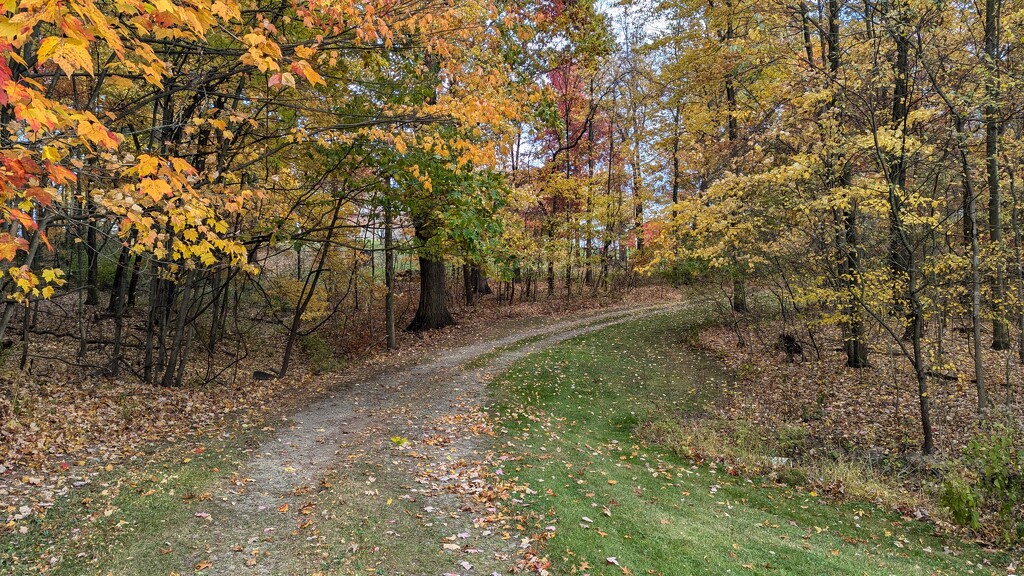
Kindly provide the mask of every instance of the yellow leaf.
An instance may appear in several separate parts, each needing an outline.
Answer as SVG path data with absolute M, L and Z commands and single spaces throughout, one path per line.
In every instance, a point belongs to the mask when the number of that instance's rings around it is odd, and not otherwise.
M 140 190 L 155 202 L 159 201 L 163 198 L 171 193 L 171 187 L 167 182 L 161 179 L 146 179 L 140 185 Z
M 61 158 L 59 151 L 53 146 L 43 146 L 42 154 L 42 158 L 49 161 L 54 162 L 59 162 Z
M 156 173 L 159 165 L 159 160 L 157 157 L 149 155 L 140 155 L 136 170 L 140 177 L 145 177 Z

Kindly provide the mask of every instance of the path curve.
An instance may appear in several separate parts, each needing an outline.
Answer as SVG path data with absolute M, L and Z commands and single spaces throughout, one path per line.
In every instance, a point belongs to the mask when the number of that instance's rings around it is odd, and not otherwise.
M 624 307 L 593 313 L 430 354 L 413 365 L 385 371 L 375 376 L 339 383 L 337 390 L 325 399 L 315 401 L 287 419 L 286 428 L 261 445 L 239 471 L 244 487 L 233 484 L 224 487 L 225 492 L 214 497 L 229 504 L 230 514 L 222 514 L 206 533 L 206 542 L 199 542 L 188 561 L 211 560 L 211 574 L 297 574 L 287 560 L 288 536 L 296 536 L 285 515 L 274 513 L 286 504 L 296 511 L 309 493 L 314 492 L 336 467 L 354 454 L 376 453 L 376 458 L 388 458 L 389 438 L 396 434 L 415 437 L 443 415 L 465 409 L 465 398 L 485 404 L 487 382 L 519 359 L 563 341 L 625 321 L 684 307 L 682 302 L 635 307 Z M 246 556 L 235 553 L 244 542 L 260 542 L 266 548 L 278 548 L 255 566 L 242 567 Z

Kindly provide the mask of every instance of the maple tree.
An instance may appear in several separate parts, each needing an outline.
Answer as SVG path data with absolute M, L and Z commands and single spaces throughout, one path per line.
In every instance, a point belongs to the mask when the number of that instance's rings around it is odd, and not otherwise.
M 303 2 L 283 6 L 217 0 L 213 2 L 42 3 L 9 2 L 0 21 L 0 106 L 4 171 L 0 174 L 5 213 L 0 258 L 12 264 L 4 269 L 7 298 L 0 333 L 7 331 L 18 304 L 51 297 L 64 282 L 83 293 L 79 308 L 99 305 L 102 270 L 115 258 L 108 310 L 114 321 L 113 351 L 106 371 L 115 376 L 127 367 L 148 382 L 181 383 L 198 325 L 204 323 L 211 360 L 226 334 L 230 302 L 253 290 L 266 294 L 276 275 L 263 273 L 283 245 L 297 247 L 300 289 L 293 296 L 291 320 L 280 320 L 289 335 L 281 373 L 287 370 L 291 349 L 329 265 L 339 247 L 362 250 L 348 223 L 360 219 L 386 179 L 399 183 L 403 194 L 391 205 L 413 224 L 430 221 L 437 234 L 416 230 L 423 239 L 438 237 L 419 248 L 425 254 L 450 250 L 453 241 L 470 245 L 501 199 L 493 194 L 477 193 L 478 170 L 492 164 L 507 140 L 509 120 L 519 112 L 514 100 L 525 82 L 506 82 L 517 59 L 516 46 L 533 35 L 529 14 L 499 3 Z M 127 316 L 143 293 L 147 312 L 145 336 L 139 345 L 124 345 Z M 303 250 L 315 249 L 312 266 L 303 274 Z M 88 328 L 81 330 L 80 357 L 89 346 Z M 233 337 L 242 337 L 236 317 Z

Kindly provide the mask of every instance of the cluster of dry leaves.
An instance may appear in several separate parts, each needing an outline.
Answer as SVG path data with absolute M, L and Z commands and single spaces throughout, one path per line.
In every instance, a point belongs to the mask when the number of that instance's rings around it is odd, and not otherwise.
M 800 331 L 779 321 L 765 321 L 749 326 L 717 326 L 702 331 L 699 345 L 720 357 L 738 377 L 717 409 L 726 418 L 748 420 L 777 430 L 784 425 L 798 425 L 807 429 L 811 444 L 842 450 L 852 457 L 896 455 L 903 456 L 919 452 L 922 440 L 918 389 L 912 365 L 887 335 L 877 335 L 871 341 L 870 368 L 854 369 L 846 367 L 841 337 L 836 328 L 817 328 L 814 333 Z M 943 369 L 929 379 L 932 418 L 937 452 L 955 457 L 977 431 L 977 398 L 973 377 L 973 361 L 964 334 L 951 331 L 944 344 Z M 1014 351 L 998 352 L 986 350 L 986 374 L 990 399 L 1006 410 L 1021 414 L 1016 392 L 1024 382 Z M 779 346 L 779 336 L 784 333 L 795 335 L 803 350 L 803 355 L 790 358 Z
M 441 544 L 443 549 L 457 556 L 459 565 L 466 570 L 472 570 L 471 558 L 485 547 L 492 556 L 511 565 L 513 573 L 531 573 L 547 576 L 551 563 L 541 550 L 539 545 L 554 536 L 554 527 L 543 528 L 543 513 L 522 506 L 527 495 L 536 493 L 532 489 L 505 476 L 503 469 L 522 457 L 489 449 L 479 450 L 469 448 L 478 445 L 477 437 L 495 437 L 490 418 L 480 406 L 465 402 L 459 411 L 439 417 L 434 424 L 437 434 L 423 439 L 419 447 L 425 454 L 413 447 L 408 454 L 419 459 L 417 482 L 436 492 L 446 493 L 460 499 L 459 511 L 470 518 L 471 528 L 446 538 Z

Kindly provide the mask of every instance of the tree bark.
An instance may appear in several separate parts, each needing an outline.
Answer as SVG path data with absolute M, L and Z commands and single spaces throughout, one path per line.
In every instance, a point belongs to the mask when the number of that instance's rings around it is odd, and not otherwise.
M 456 323 L 448 308 L 448 296 L 446 280 L 446 267 L 442 257 L 428 252 L 422 247 L 419 257 L 420 273 L 420 291 L 418 308 L 413 319 L 406 329 L 408 331 L 417 332 L 442 328 Z M 424 224 L 416 225 L 416 237 L 424 244 L 431 238 L 432 233 Z
M 90 199 L 86 199 L 86 209 L 88 217 L 85 223 L 87 227 L 86 234 L 87 278 L 87 297 L 85 303 L 87 305 L 99 305 L 98 278 L 98 251 L 97 226 L 94 216 L 96 212 L 94 202 Z
M 984 111 L 987 179 L 989 191 L 989 207 L 988 214 L 990 239 L 997 251 L 1000 247 L 1002 238 L 1001 221 L 1001 197 L 998 158 L 1001 108 L 998 101 L 1000 97 L 999 74 L 999 44 L 998 22 L 1001 5 L 1000 0 L 985 0 L 984 45 L 984 56 L 986 71 L 985 86 L 987 101 Z M 1009 327 L 1004 317 L 1003 304 L 1005 288 L 1001 263 L 1001 252 L 997 252 L 995 271 L 992 288 L 993 325 L 992 348 L 996 350 L 1007 350 L 1010 346 Z
M 732 311 L 738 313 L 747 313 L 749 310 L 747 299 L 746 286 L 745 279 L 741 277 L 733 279 Z
M 395 325 L 394 304 L 395 266 L 393 248 L 393 216 L 390 207 L 385 207 L 385 224 L 384 237 L 385 259 L 385 282 L 387 290 L 385 300 L 385 317 L 388 349 L 394 351 L 397 347 Z
M 472 267 L 472 277 L 475 291 L 477 295 L 488 295 L 493 293 L 487 277 L 483 270 L 482 264 L 474 264 Z
M 1021 248 L 1022 241 L 1021 214 L 1020 206 L 1015 184 L 1015 173 L 1011 168 L 1008 172 L 1009 180 L 1009 192 L 1012 202 L 1012 210 L 1011 217 L 1014 236 L 1014 255 L 1017 287 L 1016 289 L 1018 301 L 1024 303 L 1024 261 Z M 1024 314 L 1019 314 L 1018 319 L 1019 334 L 1018 339 L 1018 361 L 1024 365 Z
M 906 324 L 903 338 L 907 340 L 913 337 L 913 319 L 905 303 L 899 295 L 899 283 L 907 281 L 911 257 L 909 245 L 903 237 L 905 231 L 901 229 L 901 215 L 906 185 L 906 158 L 904 145 L 909 115 L 909 95 L 908 90 L 910 41 L 906 34 L 910 25 L 900 7 L 890 7 L 894 12 L 886 16 L 892 20 L 893 40 L 896 47 L 896 59 L 893 66 L 894 80 L 891 110 L 891 127 L 903 134 L 900 151 L 888 161 L 889 209 L 890 232 L 889 237 L 889 254 L 890 266 L 895 278 L 894 283 L 898 286 L 894 289 L 896 313 L 905 315 Z
M 859 293 L 861 289 L 860 242 L 858 223 L 858 205 L 851 199 L 840 213 L 835 214 L 836 224 L 842 229 L 837 234 L 839 265 L 839 285 L 844 292 L 844 347 L 847 357 L 847 366 L 860 369 L 869 365 L 862 314 L 859 302 Z M 841 65 L 840 30 L 840 3 L 836 0 L 828 0 L 827 13 L 828 24 L 825 41 L 829 83 L 836 86 Z M 851 175 L 844 158 L 837 154 L 828 152 L 824 162 L 828 170 L 826 186 L 832 191 L 849 186 Z M 827 111 L 837 114 L 836 131 L 836 140 L 843 138 L 843 107 L 837 91 L 828 105 Z M 826 139 L 831 135 L 825 134 Z
M 468 263 L 464 263 L 462 266 L 464 292 L 466 305 L 470 306 L 474 305 L 474 296 L 476 292 L 476 284 L 473 277 L 472 267 Z

